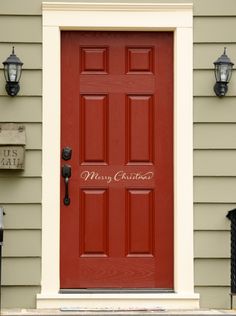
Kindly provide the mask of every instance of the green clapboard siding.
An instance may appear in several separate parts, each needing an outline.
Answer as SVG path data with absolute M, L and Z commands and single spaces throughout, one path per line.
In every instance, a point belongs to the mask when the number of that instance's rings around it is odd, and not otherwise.
M 4 226 L 6 230 L 15 230 L 13 229 L 22 230 L 27 230 L 31 229 L 31 230 L 35 229 L 40 230 L 41 228 L 41 205 L 39 204 L 4 204 L 3 206 L 5 210 L 6 215 L 4 218 Z
M 18 96 L 41 96 L 42 94 L 42 74 L 41 70 L 24 70 L 24 72 L 22 72 L 22 74 L 20 82 L 20 90 Z M 0 85 L 0 96 L 7 96 L 4 85 Z M 1 82 L 4 82 L 4 75 L 2 70 L 0 73 L 0 78 Z
M 230 232 L 226 231 L 195 231 L 194 236 L 194 248 L 195 258 L 230 258 Z
M 200 203 L 236 203 L 236 177 L 195 177 L 194 182 L 194 201 Z
M 199 69 L 197 70 L 204 69 L 212 69 L 213 65 L 213 62 L 217 60 L 219 56 L 223 53 L 223 50 L 222 43 L 196 43 L 198 44 L 194 44 L 194 69 Z M 236 54 L 236 44 L 227 43 L 227 55 L 233 59 Z
M 41 43 L 42 39 L 42 32 L 41 30 L 42 20 L 41 16 L 1 16 L 0 21 L 0 41 L 8 43 Z M 22 1 L 20 1 L 19 6 L 21 5 Z
M 0 178 L 0 201 L 3 203 L 41 203 L 41 179 L 39 178 L 22 178 L 18 177 L 12 178 L 7 177 L 5 178 Z
M 236 124 L 227 123 L 227 124 L 222 123 L 210 124 L 203 124 L 205 123 L 199 124 L 199 123 L 194 125 L 194 148 L 197 149 L 235 149 L 236 147 Z
M 41 123 L 42 121 L 42 98 L 40 97 L 26 97 L 10 98 L 7 96 L 4 96 L 0 97 L 0 104 L 1 122 L 30 122 L 37 123 L 35 122 Z
M 36 305 L 36 297 L 37 293 L 40 293 L 40 287 L 38 286 L 6 286 L 8 287 L 3 287 L 2 292 L 2 306 L 5 308 L 31 308 Z
M 230 284 L 230 260 L 228 259 L 196 259 L 195 262 L 195 285 L 198 286 L 229 286 Z
M 226 97 L 223 101 L 221 98 L 217 98 L 212 96 L 213 97 L 194 97 L 194 123 L 223 123 L 221 122 L 229 123 L 236 123 L 236 116 L 235 97 Z
M 217 17 L 211 17 L 196 17 L 194 20 L 194 43 L 217 43 L 221 42 L 222 43 L 235 42 L 235 34 L 232 30 L 236 29 L 236 21 L 235 16 L 229 16 L 225 17 L 221 16 Z
M 236 176 L 236 151 L 232 150 L 194 150 L 194 175 L 197 176 Z
M 230 308 L 230 296 L 229 298 L 230 288 L 228 287 L 215 287 L 211 286 L 213 287 L 208 286 L 210 287 L 195 287 L 195 291 L 196 293 L 200 293 L 200 306 L 203 308 L 226 309 Z
M 32 44 L 28 43 L 16 43 L 18 44 L 14 44 L 15 49 L 15 53 L 23 62 L 23 70 L 28 69 L 41 69 L 42 67 L 42 44 L 40 43 L 37 44 L 33 43 Z M 0 60 L 3 61 L 9 56 L 12 50 L 12 43 L 0 43 Z M 0 67 L 2 70 L 3 66 L 0 62 Z
M 212 70 L 194 70 L 194 96 L 200 96 L 198 97 L 205 96 L 214 96 L 215 98 L 215 94 L 213 89 L 215 82 L 215 78 L 213 66 L 212 64 Z M 236 76 L 232 76 L 232 78 L 229 86 L 228 87 L 228 91 L 227 96 L 236 96 L 236 89 L 235 91 L 236 85 Z M 222 54 L 221 52 L 218 57 Z
M 32 286 L 33 285 L 41 285 L 41 262 L 40 258 L 4 258 L 2 264 L 2 285 L 5 286 L 24 285 L 24 286 L 28 285 Z
M 220 0 L 195 0 L 193 1 L 194 5 L 194 15 L 197 16 L 230 16 L 235 15 L 236 17 L 236 11 L 235 0 L 226 0 L 225 2 Z
M 30 150 L 37 149 L 41 149 L 42 147 L 42 125 L 37 123 L 25 123 L 24 125 L 26 128 L 26 136 L 27 138 L 26 149 L 32 149 Z
M 39 230 L 6 230 L 4 234 L 4 239 L 3 256 L 6 257 L 40 257 L 41 255 L 41 231 Z
M 12 0 L 10 1 L 2 1 L 0 5 L 0 60 L 4 61 L 9 55 L 14 44 L 16 55 L 24 62 L 20 86 L 20 91 L 17 97 L 13 98 L 7 96 L 4 85 L 3 67 L 0 63 L 0 107 L 0 122 L 11 122 L 20 123 L 26 127 L 26 138 L 25 171 L 0 170 L 0 205 L 3 205 L 6 215 L 4 219 L 5 232 L 4 237 L 2 279 L 4 286 L 2 290 L 2 307 L 7 308 L 36 308 L 36 294 L 40 292 L 41 276 L 41 193 L 42 179 L 41 181 L 42 167 L 42 56 L 41 0 Z
M 41 4 L 42 0 L 28 0 L 20 1 L 20 6 L 19 4 L 19 0 L 13 0 L 7 1 L 3 0 L 5 1 L 1 1 L 1 15 L 41 15 Z
M 194 207 L 194 229 L 197 230 L 209 231 L 210 230 L 218 231 L 223 230 L 230 230 L 230 222 L 226 217 L 227 213 L 234 208 L 235 208 L 235 204 L 215 204 L 213 203 L 209 204 L 205 203 L 203 204 L 195 204 Z

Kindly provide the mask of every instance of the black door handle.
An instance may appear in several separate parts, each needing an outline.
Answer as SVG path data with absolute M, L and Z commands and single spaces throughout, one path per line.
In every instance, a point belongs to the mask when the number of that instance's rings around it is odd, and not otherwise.
M 64 178 L 65 188 L 65 195 L 63 200 L 64 204 L 64 205 L 68 206 L 70 204 L 69 189 L 69 179 L 71 176 L 71 166 L 67 164 L 65 164 L 64 166 L 63 164 L 62 171 L 62 177 Z

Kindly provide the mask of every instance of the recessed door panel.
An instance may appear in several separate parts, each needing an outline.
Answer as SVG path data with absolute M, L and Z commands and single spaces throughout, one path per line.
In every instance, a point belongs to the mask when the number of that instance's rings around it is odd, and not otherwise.
M 80 132 L 81 138 L 81 163 L 107 163 L 108 155 L 108 142 L 107 144 L 108 133 L 107 129 L 108 125 L 108 101 L 106 95 L 82 95 L 80 102 L 81 111 L 80 116 L 80 124 L 81 128 Z
M 126 234 L 127 238 L 127 256 L 153 256 L 154 244 L 154 240 L 155 222 L 154 215 L 153 190 L 133 189 L 127 190 L 127 203 L 126 207 L 127 217 L 127 222 L 126 224 L 127 230 Z
M 153 124 L 154 117 L 153 116 L 153 96 L 149 95 L 146 96 L 138 95 L 127 96 L 127 109 L 126 113 L 127 125 L 127 129 L 126 133 L 127 137 L 127 163 L 141 163 L 143 162 L 152 163 L 153 159 L 153 145 L 154 141 Z
M 80 214 L 79 222 L 80 222 L 79 236 L 80 242 L 80 256 L 108 256 L 108 229 L 109 231 L 108 222 L 108 197 L 107 190 L 99 189 L 91 189 L 89 190 L 82 190 L 80 197 L 81 201 L 80 208 L 81 209 Z

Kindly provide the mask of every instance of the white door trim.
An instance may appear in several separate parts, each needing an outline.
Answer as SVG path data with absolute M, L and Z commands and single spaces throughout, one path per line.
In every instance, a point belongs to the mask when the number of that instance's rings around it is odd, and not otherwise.
M 100 299 L 100 303 L 117 299 L 122 301 L 121 296 L 127 297 L 123 302 L 132 302 L 135 298 L 146 305 L 148 299 L 156 304 L 160 303 L 164 306 L 174 308 L 178 307 L 185 308 L 198 307 L 199 299 L 198 294 L 194 294 L 193 267 L 193 177 L 192 156 L 193 152 L 192 129 L 192 104 L 193 100 L 192 85 L 192 46 L 192 4 L 130 3 L 86 2 L 66 3 L 46 2 L 42 4 L 43 14 L 43 161 L 42 214 L 42 284 L 41 293 L 37 297 L 37 307 L 52 307 L 81 305 L 83 299 L 88 304 L 87 297 L 93 297 L 95 301 Z M 173 31 L 175 44 L 174 49 L 174 288 L 175 294 L 124 294 L 120 295 L 114 294 L 98 294 L 94 295 L 82 294 L 65 295 L 59 294 L 59 255 L 60 233 L 60 82 L 60 30 L 118 30 L 149 31 Z

